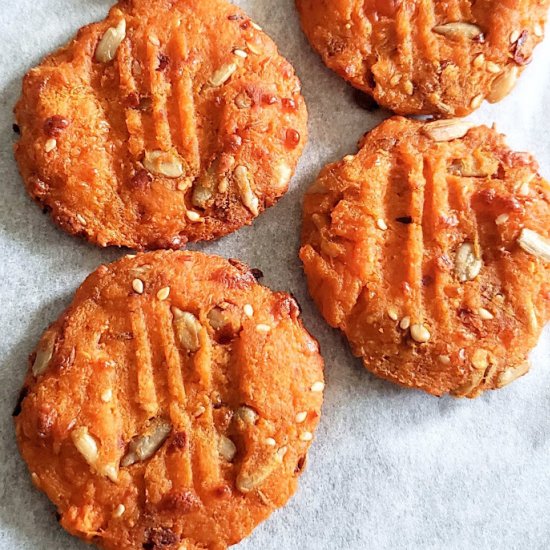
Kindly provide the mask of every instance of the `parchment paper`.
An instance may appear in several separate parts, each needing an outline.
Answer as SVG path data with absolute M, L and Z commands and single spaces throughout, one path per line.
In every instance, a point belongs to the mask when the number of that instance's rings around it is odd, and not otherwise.
M 550 335 L 548 326 L 534 355 L 530 374 L 499 392 L 491 392 L 474 401 L 431 397 L 420 392 L 399 388 L 369 375 L 351 355 L 342 337 L 323 322 L 308 296 L 298 254 L 302 192 L 324 164 L 355 151 L 357 140 L 389 113 L 368 113 L 355 105 L 350 88 L 321 64 L 301 33 L 292 0 L 242 0 L 238 2 L 273 37 L 300 75 L 310 114 L 310 141 L 288 196 L 249 227 L 215 243 L 195 248 L 243 260 L 265 272 L 265 285 L 294 292 L 303 307 L 306 325 L 320 341 L 326 362 L 327 386 L 323 417 L 296 497 L 237 548 L 244 550 L 475 549 L 547 549 L 550 545 Z M 33 489 L 26 469 L 16 449 L 11 413 L 27 367 L 27 357 L 45 327 L 67 306 L 75 289 L 93 269 L 122 255 L 120 249 L 101 250 L 61 233 L 25 194 L 12 154 L 12 108 L 20 93 L 21 76 L 44 55 L 70 38 L 81 25 L 104 17 L 111 2 L 107 0 L 0 0 L 0 375 L 0 550 L 74 550 L 88 547 L 62 531 L 46 498 Z M 538 158 L 544 175 L 550 178 L 550 38 L 540 47 L 513 94 L 496 106 L 484 105 L 472 120 L 499 126 L 515 149 L 532 151 Z

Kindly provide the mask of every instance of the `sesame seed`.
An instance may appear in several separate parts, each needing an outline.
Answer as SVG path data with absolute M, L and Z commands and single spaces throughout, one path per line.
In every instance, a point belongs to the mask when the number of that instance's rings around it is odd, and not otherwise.
M 253 307 L 249 304 L 245 304 L 243 309 L 246 316 L 248 317 L 252 317 L 254 313 Z
M 132 283 L 132 287 L 135 292 L 141 295 L 144 291 L 144 285 L 143 281 L 137 278 L 135 279 L 134 279 Z
M 352 155 L 347 155 L 342 159 L 346 162 L 350 162 L 354 160 L 354 156 Z
M 446 365 L 450 364 L 451 360 L 449 356 L 447 355 L 440 355 L 438 358 L 438 359 L 442 364 Z
M 484 54 L 481 53 L 475 58 L 473 63 L 474 67 L 479 68 L 483 65 L 485 61 L 485 57 Z
M 412 95 L 414 91 L 414 86 L 411 80 L 406 80 L 403 85 L 403 88 L 406 94 L 408 95 Z
M 189 186 L 187 181 L 185 180 L 177 183 L 176 187 L 178 191 L 186 191 Z
M 126 257 L 128 259 L 132 259 L 136 257 L 136 255 L 134 254 L 127 254 Z
M 397 321 L 398 317 L 398 314 L 395 308 L 390 308 L 387 313 L 390 319 L 394 321 Z
M 431 335 L 427 328 L 422 324 L 413 324 L 410 328 L 411 336 L 416 342 L 421 343 L 425 343 L 429 341 L 431 337 Z
M 157 298 L 161 301 L 163 301 L 167 299 L 170 293 L 170 287 L 162 287 L 157 293 Z
M 194 413 L 194 417 L 197 418 L 199 417 L 206 412 L 206 410 L 204 406 L 200 405 L 196 410 Z
M 395 86 L 399 83 L 401 79 L 401 75 L 397 74 L 390 79 L 390 84 L 391 86 Z
M 542 37 L 544 33 L 544 31 L 543 27 L 539 24 L 537 22 L 534 27 L 534 32 L 535 36 L 540 37 Z
M 345 28 L 349 30 L 350 28 L 351 30 L 352 25 L 349 23 L 348 22 L 345 26 Z
M 186 213 L 187 218 L 191 221 L 194 222 L 201 220 L 201 217 L 199 213 L 195 211 L 191 210 L 188 210 Z
M 486 64 L 487 70 L 491 73 L 496 74 L 500 72 L 501 72 L 501 67 L 497 64 L 493 62 L 489 61 L 491 62 L 487 62 L 487 66 Z
M 523 182 L 525 183 L 522 183 L 519 189 L 519 194 L 524 195 L 528 195 L 530 194 L 530 190 L 529 183 L 527 182 Z
M 316 381 L 311 387 L 311 391 L 314 392 L 321 392 L 324 390 L 325 386 L 324 382 L 320 381 Z
M 265 444 L 272 447 L 276 446 L 276 440 L 270 437 L 265 439 Z
M 255 29 L 259 31 L 262 31 L 262 27 L 257 24 L 258 23 L 252 22 L 251 21 L 251 26 Z
M 57 143 L 56 139 L 51 138 L 47 140 L 44 145 L 44 151 L 47 153 L 51 152 L 52 150 L 56 148 L 57 144 Z
M 484 308 L 480 308 L 478 312 L 482 320 L 490 320 L 494 319 L 494 315 L 491 312 Z
M 260 324 L 256 325 L 256 331 L 264 333 L 270 332 L 271 328 L 269 325 L 265 324 Z
M 501 225 L 505 223 L 509 220 L 509 215 L 507 214 L 501 214 L 495 219 L 495 223 L 498 225 Z
M 149 35 L 149 40 L 152 44 L 156 46 L 160 46 L 160 42 L 159 39 L 155 35 L 151 35 L 150 37 Z
M 247 52 L 241 49 L 235 49 L 234 51 L 233 49 L 233 54 L 236 55 L 236 56 L 244 59 L 248 57 L 248 56 Z
M 514 30 L 510 35 L 509 39 L 511 44 L 514 44 L 519 39 L 520 35 L 521 34 L 519 30 Z
M 399 325 L 401 329 L 406 330 L 410 327 L 410 321 L 411 321 L 409 316 L 404 316 Z
M 388 227 L 386 223 L 383 219 L 379 219 L 378 218 L 377 223 L 378 228 L 384 231 L 388 229 Z
M 306 420 L 307 416 L 307 411 L 304 411 L 297 413 L 295 419 L 296 423 L 302 423 Z
M 103 393 L 101 395 L 101 399 L 102 401 L 107 403 L 107 402 L 111 401 L 113 393 L 111 388 L 104 390 Z
M 306 442 L 308 442 L 312 440 L 313 438 L 313 434 L 310 432 L 304 432 L 300 434 L 300 440 Z
M 76 218 L 82 225 L 86 225 L 87 224 L 86 220 L 81 214 L 77 214 L 76 217 Z
M 115 518 L 119 518 L 124 514 L 125 510 L 126 510 L 124 505 L 123 504 L 119 504 L 116 508 L 113 513 L 113 517 Z
M 470 104 L 471 108 L 476 109 L 480 107 L 484 99 L 484 96 L 481 94 L 479 94 L 472 99 Z

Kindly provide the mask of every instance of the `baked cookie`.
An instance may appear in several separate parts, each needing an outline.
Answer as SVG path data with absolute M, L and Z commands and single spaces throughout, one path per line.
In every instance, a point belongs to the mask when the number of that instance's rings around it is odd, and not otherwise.
M 101 246 L 121 245 L 137 249 L 180 248 L 185 242 L 217 238 L 246 225 L 285 193 L 307 138 L 307 112 L 298 81 L 290 64 L 280 56 L 273 41 L 237 7 L 223 0 L 121 0 L 110 12 L 106 20 L 84 27 L 69 44 L 51 55 L 24 77 L 22 96 L 14 112 L 22 134 L 14 150 L 27 190 L 66 232 L 80 235 Z
M 528 353 L 535 345 L 545 322 L 550 318 L 550 186 L 538 173 L 538 164 L 529 154 L 512 152 L 494 129 L 478 127 L 460 119 L 425 123 L 394 116 L 362 138 L 359 152 L 324 168 L 305 198 L 301 254 L 310 292 L 328 323 L 343 330 L 357 356 L 362 357 L 365 367 L 377 375 L 403 385 L 419 388 L 438 396 L 449 392 L 457 396 L 475 397 L 487 390 L 504 386 L 528 371 Z
M 169 550 L 222 549 L 239 541 L 294 494 L 319 417 L 323 393 L 323 364 L 316 341 L 304 330 L 295 300 L 286 293 L 274 292 L 260 285 L 244 264 L 198 253 L 161 251 L 126 258 L 94 271 L 80 287 L 67 311 L 44 334 L 33 356 L 19 404 L 14 413 L 18 443 L 36 486 L 47 494 L 57 508 L 62 526 L 73 534 L 111 550 Z
M 512 0 L 505 2 L 498 0 L 469 1 L 373 0 L 358 2 L 351 0 L 296 0 L 305 33 L 326 64 L 354 86 L 372 95 L 377 103 L 400 114 L 432 114 L 444 117 L 463 116 L 478 108 L 485 99 L 491 102 L 498 102 L 511 91 L 524 67 L 531 59 L 534 47 L 542 40 L 550 0 Z

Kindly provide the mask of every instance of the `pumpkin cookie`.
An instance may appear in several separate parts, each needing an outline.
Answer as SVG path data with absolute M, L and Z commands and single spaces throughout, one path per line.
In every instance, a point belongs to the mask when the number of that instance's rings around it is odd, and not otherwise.
M 110 12 L 106 20 L 84 27 L 70 43 L 51 55 L 24 77 L 22 96 L 14 112 L 22 134 L 14 150 L 28 192 L 63 229 L 101 246 L 120 245 L 138 249 L 179 248 L 188 241 L 214 239 L 246 225 L 285 193 L 307 138 L 307 110 L 292 66 L 280 56 L 273 41 L 238 8 L 224 0 L 121 0 Z
M 57 508 L 62 526 L 74 535 L 111 550 L 222 549 L 241 540 L 294 494 L 319 417 L 323 392 L 323 364 L 316 341 L 304 330 L 295 300 L 286 293 L 274 292 L 258 284 L 252 272 L 242 263 L 197 253 L 161 251 L 126 258 L 94 271 L 80 287 L 67 311 L 44 333 L 34 354 L 15 417 L 18 443 L 36 486 L 47 494 Z
M 372 95 L 377 103 L 400 114 L 432 114 L 444 117 L 463 116 L 478 108 L 485 99 L 491 102 L 498 102 L 510 92 L 523 68 L 531 59 L 535 47 L 543 38 L 543 31 L 550 2 L 546 0 L 509 1 L 485 0 L 479 2 L 400 0 L 370 0 L 359 2 L 348 0 L 296 0 L 305 33 L 326 64 L 354 86 Z
M 324 168 L 305 198 L 301 256 L 311 293 L 327 322 L 345 332 L 355 354 L 363 359 L 365 367 L 384 379 L 439 395 L 450 392 L 457 396 L 476 397 L 484 391 L 502 387 L 528 371 L 528 356 L 550 316 L 550 186 L 538 173 L 538 164 L 529 154 L 512 152 L 494 129 L 478 127 L 460 119 L 425 123 L 394 116 L 362 138 L 359 152 Z

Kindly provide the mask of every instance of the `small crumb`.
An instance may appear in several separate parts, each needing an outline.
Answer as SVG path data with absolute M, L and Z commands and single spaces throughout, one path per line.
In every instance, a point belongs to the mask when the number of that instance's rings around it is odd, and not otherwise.
M 310 432 L 303 432 L 302 434 L 301 432 L 300 439 L 301 441 L 308 442 L 312 440 L 313 438 L 313 434 Z
M 379 219 L 378 218 L 377 223 L 378 228 L 384 231 L 388 229 L 388 227 L 386 223 L 383 219 Z
M 113 517 L 116 518 L 120 518 L 125 512 L 125 507 L 123 504 L 119 504 L 115 509 L 113 512 Z
M 157 298 L 161 301 L 163 301 L 167 299 L 170 293 L 170 287 L 162 287 L 157 293 Z
M 306 420 L 307 416 L 307 411 L 304 411 L 297 413 L 295 419 L 296 423 L 302 423 Z
M 142 280 L 136 278 L 136 279 L 133 280 L 132 285 L 133 290 L 138 294 L 143 294 L 144 290 L 144 284 Z
M 257 332 L 266 333 L 270 331 L 271 329 L 271 327 L 269 325 L 265 324 L 260 324 L 256 325 L 256 330 Z
M 324 382 L 320 381 L 316 382 L 311 386 L 311 391 L 314 392 L 321 392 L 324 390 L 325 386 Z
M 57 145 L 57 143 L 56 139 L 52 138 L 49 139 L 45 141 L 44 150 L 47 154 L 48 153 L 55 149 Z
M 246 316 L 248 317 L 252 317 L 254 313 L 253 307 L 249 304 L 245 304 L 243 309 Z

